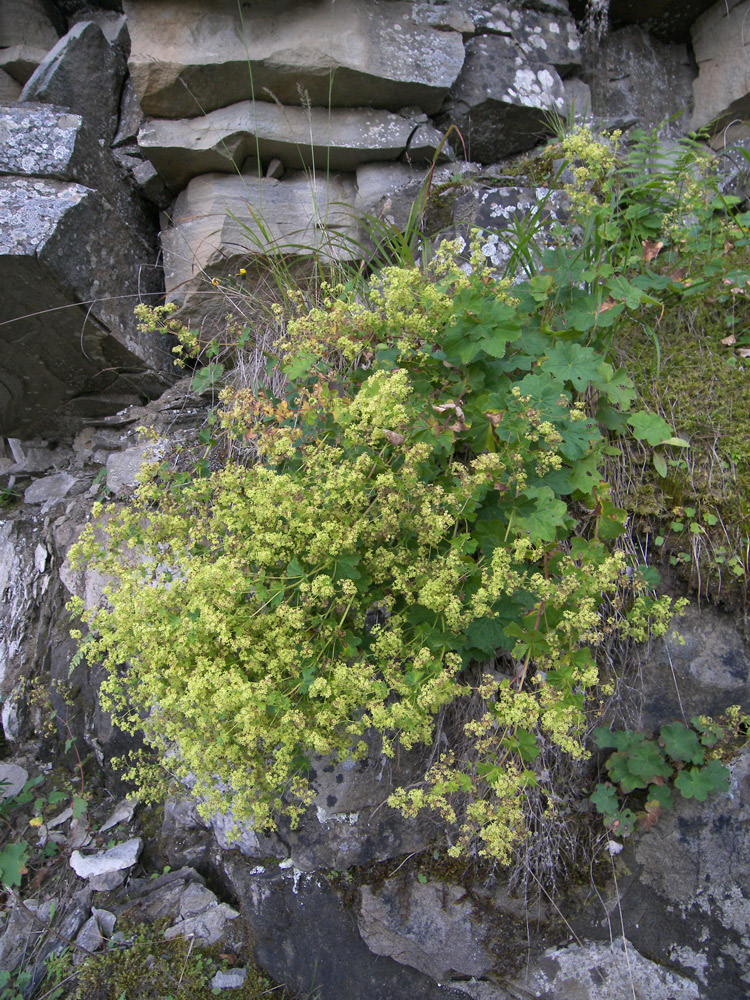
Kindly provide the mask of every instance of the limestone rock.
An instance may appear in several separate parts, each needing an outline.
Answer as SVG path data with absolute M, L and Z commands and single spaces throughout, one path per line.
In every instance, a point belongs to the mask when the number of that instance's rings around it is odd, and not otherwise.
M 51 499 L 60 499 L 66 496 L 77 480 L 64 471 L 54 475 L 35 480 L 26 490 L 24 494 L 24 502 L 30 504 L 43 503 Z
M 138 136 L 140 146 L 167 185 L 174 191 L 180 191 L 193 176 L 214 171 L 237 173 L 248 157 L 266 164 L 275 157 L 288 169 L 314 168 L 318 170 L 353 171 L 361 162 L 396 159 L 404 154 L 413 162 L 432 162 L 443 136 L 436 129 L 411 117 L 373 109 L 335 109 L 283 107 L 274 103 L 245 101 L 211 112 L 205 116 L 174 121 L 149 119 Z
M 17 83 L 24 84 L 36 69 L 51 48 L 56 45 L 59 36 L 64 30 L 64 21 L 54 6 L 41 0 L 5 0 L 0 7 L 0 65 Z
M 392 879 L 376 889 L 369 886 L 362 886 L 358 928 L 364 940 L 374 954 L 389 956 L 398 962 L 412 967 L 441 982 L 452 975 L 481 977 L 491 970 L 496 960 L 491 951 L 482 946 L 481 934 L 474 922 L 473 904 L 462 887 L 433 881 L 424 884 L 411 880 L 405 884 Z
M 91 21 L 77 23 L 51 50 L 25 85 L 20 100 L 59 105 L 81 114 L 89 127 L 100 137 L 109 142 L 115 135 L 120 96 L 126 68 L 124 55 L 115 47 L 110 45 L 100 27 Z
M 243 986 L 247 976 L 247 972 L 246 968 L 235 968 L 224 972 L 218 971 L 212 979 L 210 984 L 213 990 L 239 988 Z
M 693 85 L 695 105 L 690 125 L 693 130 L 709 125 L 714 133 L 736 119 L 746 119 L 750 110 L 750 42 L 746 30 L 750 2 L 746 0 L 730 0 L 726 3 L 716 3 L 695 22 L 691 30 L 693 48 L 699 71 Z
M 171 225 L 161 232 L 167 300 L 178 303 L 190 323 L 220 322 L 228 312 L 243 318 L 251 305 L 246 290 L 252 292 L 253 261 L 265 252 L 277 251 L 304 261 L 315 251 L 335 259 L 352 256 L 351 237 L 357 233 L 353 207 L 355 193 L 353 179 L 334 175 L 328 178 L 312 178 L 300 173 L 287 175 L 283 180 L 214 174 L 196 176 L 177 199 L 171 215 Z M 227 280 L 218 290 L 210 284 L 213 278 Z M 241 266 L 249 272 L 240 281 L 236 276 Z
M 547 114 L 551 111 L 564 112 L 565 100 L 562 80 L 553 66 L 526 59 L 513 39 L 504 35 L 487 35 L 471 39 L 466 45 L 466 60 L 462 71 L 451 92 L 451 100 L 445 115 L 440 121 L 444 128 L 450 122 L 458 127 L 464 139 L 468 158 L 487 163 L 494 162 L 535 146 L 548 133 Z
M 0 763 L 0 800 L 12 798 L 19 794 L 22 790 L 29 776 L 25 768 L 13 763 Z
M 682 115 L 675 123 L 667 126 L 667 132 L 682 134 L 688 130 L 689 115 L 682 113 L 691 106 L 692 88 L 695 71 L 693 62 L 685 44 L 662 41 L 650 35 L 640 26 L 631 26 L 612 32 L 587 56 L 586 67 L 589 73 L 594 115 L 615 120 L 636 118 L 640 127 L 649 128 L 660 126 L 671 116 Z
M 460 71 L 464 56 L 461 34 L 414 23 L 411 4 L 399 1 L 378 4 L 362 0 L 326 0 L 313 4 L 300 4 L 295 0 L 281 0 L 273 5 L 249 4 L 242 8 L 241 21 L 235 0 L 124 0 L 132 42 L 129 70 L 142 107 L 148 116 L 179 118 L 196 115 L 271 92 L 284 105 L 300 104 L 300 90 L 313 107 L 354 107 L 369 106 L 397 111 L 407 105 L 418 105 L 428 112 L 436 111 Z
M 73 852 L 70 859 L 70 865 L 79 877 L 89 880 L 102 875 L 118 872 L 131 868 L 137 861 L 143 846 L 142 838 L 133 838 L 107 850 L 99 851 L 91 855 L 82 855 L 79 850 Z
M 132 492 L 138 481 L 140 472 L 144 462 L 156 461 L 164 452 L 165 442 L 149 442 L 109 454 L 107 461 L 107 488 L 113 496 L 118 496 Z
M 519 981 L 519 985 L 541 1000 L 630 1000 L 634 996 L 657 1000 L 702 1000 L 696 983 L 646 958 L 620 936 L 609 943 L 587 942 L 549 949 L 534 964 L 528 976 Z

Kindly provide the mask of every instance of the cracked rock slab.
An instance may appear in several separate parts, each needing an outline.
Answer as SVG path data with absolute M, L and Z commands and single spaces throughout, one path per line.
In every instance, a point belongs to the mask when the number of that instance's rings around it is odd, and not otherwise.
M 414 21 L 412 4 L 398 0 L 380 4 L 364 0 L 321 0 L 313 4 L 301 4 L 294 0 L 278 0 L 273 4 L 245 4 L 240 17 L 236 0 L 124 0 L 131 38 L 130 73 L 143 111 L 150 116 L 172 118 L 192 116 L 270 93 L 283 105 L 308 104 L 314 107 L 377 107 L 395 111 L 414 104 L 429 113 L 436 112 L 463 65 L 464 49 L 460 32 L 436 29 Z
M 353 171 L 362 163 L 396 159 L 407 151 L 413 162 L 432 162 L 443 137 L 435 128 L 412 117 L 370 108 L 346 109 L 303 108 L 259 101 L 243 101 L 199 117 L 177 120 L 149 119 L 139 132 L 139 145 L 171 190 L 180 191 L 192 177 L 209 172 L 237 173 L 248 158 L 262 166 L 277 158 L 289 170 L 308 168 Z

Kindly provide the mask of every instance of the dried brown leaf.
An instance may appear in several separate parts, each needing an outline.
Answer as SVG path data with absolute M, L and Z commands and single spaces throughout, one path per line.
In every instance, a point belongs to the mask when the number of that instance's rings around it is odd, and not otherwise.
M 642 244 L 643 246 L 643 258 L 646 263 L 653 261 L 659 254 L 665 245 L 662 241 L 644 240 Z
M 720 342 L 723 346 L 733 346 L 736 342 L 736 336 L 733 334 L 722 339 Z
M 397 446 L 403 444 L 405 440 L 405 436 L 397 432 L 385 429 L 383 432 L 385 438 L 392 444 Z

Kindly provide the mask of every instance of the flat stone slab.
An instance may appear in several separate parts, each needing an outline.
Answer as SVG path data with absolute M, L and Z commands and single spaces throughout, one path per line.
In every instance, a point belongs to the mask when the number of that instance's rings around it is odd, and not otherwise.
M 691 27 L 693 50 L 699 73 L 693 84 L 694 109 L 689 128 L 696 130 L 708 125 L 716 132 L 735 119 L 746 119 L 750 110 L 750 66 L 747 31 L 748 13 L 750 5 L 747 1 L 726 3 L 716 2 Z
M 211 173 L 194 178 L 176 200 L 171 216 L 171 225 L 161 233 L 167 300 L 179 304 L 183 322 L 202 323 L 210 316 L 213 322 L 221 322 L 227 314 L 247 308 L 247 290 L 252 288 L 253 262 L 272 250 L 286 255 L 289 260 L 310 258 L 316 251 L 331 258 L 354 255 L 348 238 L 357 234 L 354 210 L 355 191 L 353 178 L 338 175 L 317 179 L 298 172 L 281 180 Z M 220 291 L 211 285 L 212 278 L 228 278 Z M 236 276 L 240 266 L 249 272 L 242 282 Z
M 414 162 L 432 162 L 443 138 L 442 134 L 428 123 L 412 117 L 370 108 L 354 109 L 303 108 L 258 101 L 243 101 L 198 117 L 178 120 L 150 119 L 142 127 L 138 139 L 140 147 L 168 186 L 175 191 L 181 190 L 193 176 L 210 172 L 237 173 L 249 157 L 261 168 L 273 159 L 279 159 L 287 169 L 315 168 L 320 170 L 353 171 L 362 163 L 396 159 L 404 154 Z M 444 159 L 451 153 L 450 147 L 443 147 Z
M 415 22 L 412 4 L 398 0 L 380 4 L 364 0 L 321 0 L 313 4 L 281 0 L 273 4 L 245 4 L 240 10 L 234 0 L 123 0 L 131 37 L 130 73 L 143 110 L 149 116 L 177 118 L 202 114 L 252 97 L 266 99 L 269 92 L 283 105 L 308 104 L 319 107 L 378 107 L 395 111 L 414 104 L 429 113 L 437 111 L 464 62 L 462 34 Z
M 9 763 L 2 763 L 0 766 L 0 801 L 14 797 L 21 792 L 28 778 L 28 773 L 25 768 L 15 764 Z
M 143 846 L 142 838 L 133 838 L 107 850 L 99 851 L 91 855 L 82 855 L 80 851 L 73 851 L 70 860 L 70 865 L 79 877 L 89 879 L 121 871 L 130 867 L 136 863 Z

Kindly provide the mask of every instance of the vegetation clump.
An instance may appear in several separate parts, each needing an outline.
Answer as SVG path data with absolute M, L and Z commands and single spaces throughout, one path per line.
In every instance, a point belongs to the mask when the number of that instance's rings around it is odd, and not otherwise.
M 409 816 L 427 809 L 442 819 L 452 855 L 471 851 L 505 864 L 528 831 L 524 801 L 540 780 L 535 763 L 543 749 L 571 759 L 584 759 L 592 714 L 608 691 L 597 653 L 616 639 L 642 641 L 665 632 L 675 609 L 669 598 L 654 596 L 655 574 L 623 545 L 627 513 L 616 504 L 604 472 L 614 455 L 643 449 L 660 478 L 687 443 L 661 415 L 637 406 L 635 384 L 612 360 L 619 330 L 658 312 L 666 295 L 690 296 L 690 283 L 672 269 L 673 257 L 691 250 L 710 255 L 731 226 L 735 245 L 744 237 L 734 222 L 713 220 L 718 210 L 690 180 L 697 159 L 671 165 L 666 180 L 654 185 L 645 142 L 622 159 L 617 140 L 578 130 L 562 147 L 572 166 L 569 200 L 585 209 L 583 225 L 554 232 L 525 281 L 498 281 L 476 245 L 467 263 L 458 244 L 443 244 L 426 267 L 386 266 L 369 280 L 325 287 L 323 302 L 289 322 L 286 340 L 268 360 L 275 391 L 256 383 L 224 390 L 217 420 L 242 460 L 175 481 L 166 465 L 154 465 L 127 509 L 98 509 L 76 552 L 112 579 L 101 607 L 87 612 L 75 605 L 92 634 L 86 653 L 110 669 L 102 694 L 123 727 L 142 731 L 172 775 L 190 782 L 206 813 L 231 807 L 235 819 L 268 828 L 284 813 L 296 822 L 316 795 L 308 777 L 314 756 L 362 757 L 374 732 L 387 758 L 403 747 L 431 746 L 448 706 L 465 705 L 460 731 L 439 742 L 417 785 L 396 789 L 388 802 Z

